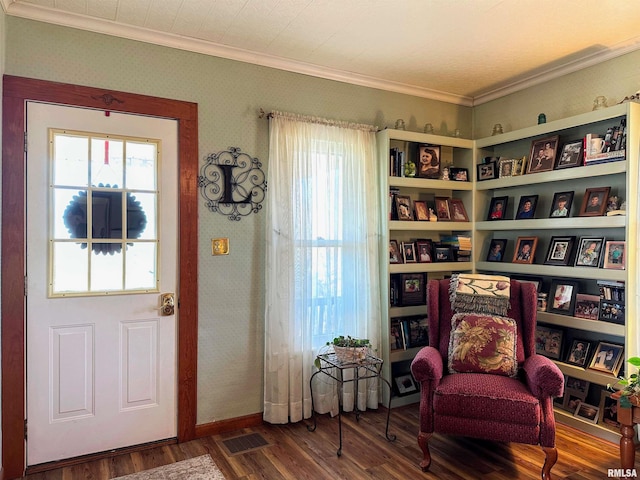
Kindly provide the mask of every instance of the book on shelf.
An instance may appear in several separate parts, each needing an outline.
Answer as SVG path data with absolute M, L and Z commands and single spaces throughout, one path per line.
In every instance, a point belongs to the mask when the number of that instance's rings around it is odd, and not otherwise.
M 406 333 L 405 336 L 405 340 L 406 348 L 415 348 L 428 345 L 428 320 L 426 315 L 422 316 L 417 316 L 405 317 L 402 322 Z
M 406 349 L 406 345 L 405 343 L 400 319 L 396 318 L 390 318 L 390 347 L 391 351 L 395 350 Z

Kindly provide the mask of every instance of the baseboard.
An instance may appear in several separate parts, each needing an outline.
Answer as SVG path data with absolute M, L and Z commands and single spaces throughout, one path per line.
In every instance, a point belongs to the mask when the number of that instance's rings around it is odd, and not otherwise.
M 262 412 L 245 416 L 198 425 L 195 428 L 195 438 L 199 438 L 228 432 L 261 425 L 263 422 L 263 417 Z

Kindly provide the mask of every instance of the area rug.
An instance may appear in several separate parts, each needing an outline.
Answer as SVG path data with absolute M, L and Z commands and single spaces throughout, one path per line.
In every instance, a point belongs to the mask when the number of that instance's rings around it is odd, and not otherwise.
M 215 464 L 209 454 L 152 469 L 124 476 L 118 477 L 112 480 L 225 480 L 225 477 Z

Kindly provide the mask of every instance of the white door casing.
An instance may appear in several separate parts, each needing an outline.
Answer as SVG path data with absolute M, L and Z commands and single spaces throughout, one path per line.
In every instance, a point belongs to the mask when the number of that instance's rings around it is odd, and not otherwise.
M 161 316 L 159 299 L 162 292 L 177 292 L 177 207 L 178 203 L 177 154 L 177 121 L 124 114 L 30 102 L 27 107 L 28 150 L 27 155 L 27 413 L 28 430 L 27 447 L 27 466 L 176 436 L 176 315 Z M 158 290 L 150 293 L 118 294 L 48 298 L 49 236 L 49 128 L 64 129 L 160 140 L 158 228 Z

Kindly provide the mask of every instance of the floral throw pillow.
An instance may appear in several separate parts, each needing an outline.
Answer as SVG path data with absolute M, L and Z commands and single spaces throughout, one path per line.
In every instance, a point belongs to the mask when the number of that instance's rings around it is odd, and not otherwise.
M 486 373 L 507 376 L 516 376 L 518 369 L 516 351 L 516 344 L 517 326 L 515 320 L 507 317 L 465 313 L 458 313 L 453 316 L 448 355 L 448 365 L 450 373 Z

